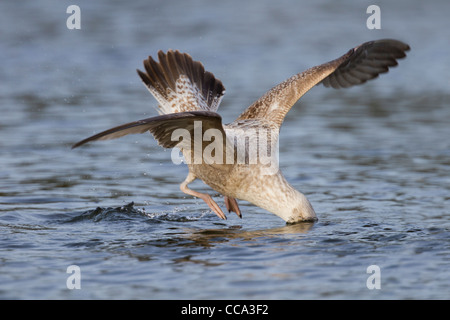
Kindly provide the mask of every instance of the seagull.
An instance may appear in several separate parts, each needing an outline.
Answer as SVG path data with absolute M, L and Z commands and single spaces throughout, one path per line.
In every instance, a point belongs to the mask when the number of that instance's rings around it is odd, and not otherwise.
M 186 178 L 180 185 L 181 192 L 202 199 L 219 218 L 226 219 L 226 215 L 209 194 L 196 191 L 187 186 L 198 178 L 224 197 L 226 209 L 242 218 L 237 199 L 247 201 L 283 219 L 287 224 L 318 221 L 317 216 L 310 202 L 304 194 L 296 190 L 285 178 L 278 166 L 278 154 L 276 153 L 280 128 L 287 113 L 298 100 L 313 87 L 320 84 L 337 89 L 362 84 L 397 65 L 397 60 L 405 57 L 410 47 L 401 41 L 390 39 L 383 39 L 363 43 L 336 59 L 296 74 L 272 88 L 240 114 L 235 121 L 223 125 L 221 116 L 216 112 L 225 93 L 225 86 L 198 61 L 194 61 L 189 54 L 171 50 L 166 52 L 158 51 L 158 62 L 150 56 L 143 62 L 145 71 L 137 70 L 139 77 L 157 101 L 160 115 L 120 125 L 87 138 L 73 145 L 72 149 L 93 141 L 113 139 L 130 134 L 150 132 L 163 148 L 176 148 L 181 151 L 189 170 Z M 256 158 L 248 151 L 255 146 L 261 149 L 256 154 Z M 267 150 L 270 154 L 265 162 L 259 161 Z

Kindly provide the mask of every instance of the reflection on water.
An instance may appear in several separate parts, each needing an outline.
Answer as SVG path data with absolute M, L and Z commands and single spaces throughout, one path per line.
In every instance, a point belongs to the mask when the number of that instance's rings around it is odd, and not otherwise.
M 224 229 L 209 229 L 189 232 L 189 230 L 185 230 L 190 234 L 190 239 L 199 244 L 200 245 L 206 245 L 211 242 L 217 242 L 233 240 L 254 241 L 258 241 L 258 238 L 270 238 L 272 237 L 277 238 L 281 235 L 292 234 L 305 233 L 311 229 L 314 223 L 300 223 L 292 225 L 288 225 L 281 227 L 258 230 L 248 230 L 242 229 L 242 226 L 236 226 Z
M 196 245 L 204 247 L 209 247 L 216 243 L 233 240 L 252 241 L 257 241 L 258 238 L 265 238 L 278 237 L 284 235 L 306 233 L 313 227 L 314 223 L 304 222 L 306 223 L 288 224 L 282 227 L 268 228 L 257 230 L 247 230 L 241 225 L 224 226 L 220 228 L 208 228 L 204 229 L 183 227 L 178 232 L 166 232 L 170 237 L 169 241 L 172 243 L 176 240 L 175 235 L 181 236 L 184 244 L 186 239 L 191 241 L 189 245 Z M 93 222 L 118 222 L 126 220 L 133 221 L 133 219 L 139 219 L 142 223 L 153 224 L 159 224 L 165 221 L 181 223 L 186 222 L 198 221 L 199 217 L 192 217 L 176 214 L 168 214 L 164 213 L 156 214 L 147 214 L 144 209 L 135 207 L 133 202 L 123 206 L 103 208 L 99 207 L 93 210 L 89 210 L 68 219 L 64 219 L 64 223 Z

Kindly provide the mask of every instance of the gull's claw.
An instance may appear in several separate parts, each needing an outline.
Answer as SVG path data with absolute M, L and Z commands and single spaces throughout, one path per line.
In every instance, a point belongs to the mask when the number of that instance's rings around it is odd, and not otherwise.
M 242 218 L 242 215 L 239 207 L 237 202 L 235 198 L 224 196 L 224 199 L 227 210 L 230 212 L 232 211 L 236 213 L 239 218 Z

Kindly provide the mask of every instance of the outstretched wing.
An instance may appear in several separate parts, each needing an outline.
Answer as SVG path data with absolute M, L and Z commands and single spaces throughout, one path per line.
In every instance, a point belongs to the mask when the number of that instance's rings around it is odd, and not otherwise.
M 365 42 L 359 46 L 352 49 L 338 59 L 311 68 L 305 71 L 295 75 L 276 86 L 270 90 L 243 112 L 236 120 L 237 121 L 248 119 L 259 119 L 273 122 L 279 127 L 282 123 L 287 113 L 294 104 L 308 91 L 314 86 L 322 82 L 326 87 L 343 88 L 364 83 L 368 80 L 375 78 L 380 74 L 388 71 L 389 67 L 397 65 L 397 60 L 406 56 L 405 52 L 411 48 L 408 45 L 400 41 L 389 39 Z
M 210 111 L 217 111 L 222 98 L 225 92 L 225 89 L 221 81 L 215 78 L 213 74 L 205 70 L 201 63 L 193 60 L 189 54 L 170 50 L 166 53 L 159 51 L 158 54 L 159 63 L 151 57 L 144 61 L 145 72 L 138 70 L 137 71 L 141 79 L 158 102 L 161 113 L 165 114 L 181 112 L 201 110 Z
M 405 52 L 410 49 L 408 45 L 396 40 L 387 39 L 367 42 L 351 50 L 346 54 L 347 58 L 329 75 L 320 82 L 327 87 L 332 87 L 336 89 L 349 87 L 365 83 L 368 80 L 378 77 L 379 74 L 388 72 L 390 67 L 396 66 L 398 64 L 396 60 L 406 56 Z
M 153 134 L 159 145 L 165 148 L 172 148 L 179 145 L 180 139 L 174 138 L 173 134 L 176 129 L 184 129 L 186 134 L 194 140 L 195 134 L 194 130 L 197 128 L 201 134 L 200 138 L 203 138 L 204 133 L 209 129 L 217 129 L 225 138 L 225 133 L 222 124 L 222 120 L 220 115 L 214 112 L 206 111 L 191 111 L 189 112 L 173 113 L 154 117 L 136 121 L 121 125 L 102 132 L 87 138 L 73 145 L 72 149 L 93 141 L 115 139 L 130 134 L 144 133 L 148 131 Z

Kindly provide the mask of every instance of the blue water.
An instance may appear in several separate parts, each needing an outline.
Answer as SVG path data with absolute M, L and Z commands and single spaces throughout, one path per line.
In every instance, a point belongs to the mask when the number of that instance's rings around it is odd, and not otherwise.
M 372 2 L 338 1 L 194 1 L 79 1 L 4 1 L 0 3 L 0 219 L 0 299 L 450 299 L 450 263 L 450 48 L 448 41 L 450 3 L 446 1 L 380 1 L 382 30 L 368 30 L 366 9 Z M 362 42 L 382 38 L 395 38 L 409 43 L 412 49 L 392 72 L 361 87 L 344 90 L 315 87 L 289 113 L 280 135 L 280 164 L 287 179 L 310 198 L 320 221 L 288 226 L 276 216 L 240 200 L 243 220 L 231 213 L 226 221 L 219 220 L 201 200 L 184 195 L 178 188 L 188 172 L 186 167 L 171 163 L 170 152 L 159 147 L 150 135 L 127 136 L 119 140 L 100 142 L 74 151 L 69 148 L 74 142 L 115 125 L 156 115 L 155 101 L 140 82 L 135 70 L 148 55 L 155 55 L 158 50 L 177 49 L 189 53 L 224 82 L 227 92 L 219 110 L 226 122 L 230 122 L 265 91 L 295 73 L 335 58 Z M 81 8 L 81 30 L 66 29 L 67 7 L 73 3 Z M 68 266 L 79 265 L 82 289 L 68 289 Z M 367 289 L 368 266 L 379 265 L 381 289 Z M 221 207 L 224 201 L 198 180 L 191 188 L 213 195 Z

